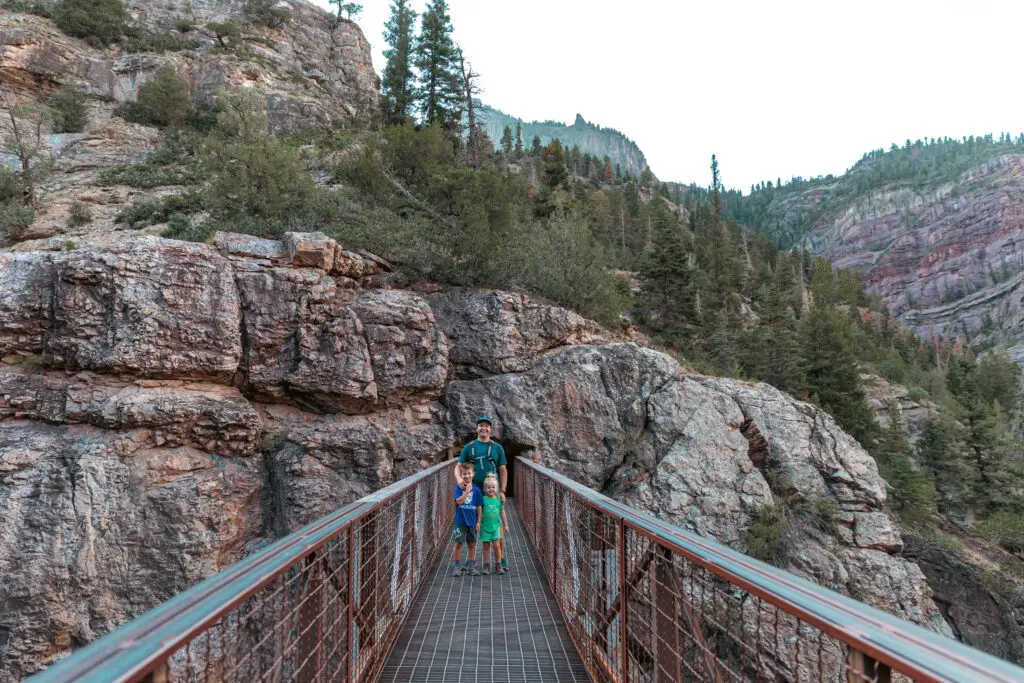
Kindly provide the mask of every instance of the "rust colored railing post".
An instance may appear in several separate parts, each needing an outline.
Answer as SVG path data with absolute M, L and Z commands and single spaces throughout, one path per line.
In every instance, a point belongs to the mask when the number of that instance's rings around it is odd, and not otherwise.
M 620 652 L 620 675 L 619 682 L 624 683 L 629 683 L 628 638 L 628 604 L 627 599 L 626 530 L 624 519 L 620 518 L 618 525 L 618 555 L 617 562 L 619 578 L 619 600 L 620 606 L 619 610 L 620 628 L 619 646 Z
M 355 524 L 348 526 L 347 539 L 347 578 L 348 600 L 347 631 L 347 675 L 346 680 L 350 683 L 355 683 L 357 675 L 357 655 L 355 637 L 355 581 L 354 576 Z
M 864 653 L 850 646 L 848 657 L 848 664 L 847 679 L 848 683 L 863 683 L 867 681 L 874 683 L 891 683 L 891 668 Z
M 320 551 L 315 551 L 304 559 L 302 572 L 306 577 L 299 584 L 305 588 L 300 591 L 298 597 L 300 604 L 297 627 L 299 640 L 298 651 L 298 662 L 299 668 L 296 674 L 296 680 L 303 683 L 316 680 L 320 671 L 319 661 L 322 648 L 323 630 L 322 626 L 323 608 L 322 578 L 320 573 L 322 566 Z
M 668 548 L 659 545 L 654 559 L 651 564 L 651 607 L 654 619 L 653 640 L 655 680 L 682 681 L 680 666 L 681 654 L 677 624 L 677 595 L 668 587 L 674 583 L 671 571 L 672 553 Z

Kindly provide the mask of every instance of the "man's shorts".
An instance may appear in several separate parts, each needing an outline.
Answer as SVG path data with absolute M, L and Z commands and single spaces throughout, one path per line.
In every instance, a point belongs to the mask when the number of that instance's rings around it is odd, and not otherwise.
M 454 529 L 454 542 L 458 544 L 465 543 L 472 543 L 476 542 L 477 538 L 475 527 L 473 527 L 462 525 L 456 525 Z

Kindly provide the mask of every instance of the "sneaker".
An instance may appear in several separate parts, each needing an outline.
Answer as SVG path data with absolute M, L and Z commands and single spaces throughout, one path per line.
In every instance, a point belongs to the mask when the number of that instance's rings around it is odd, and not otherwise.
M 456 577 L 460 577 L 462 574 L 462 567 L 460 566 L 455 566 L 452 573 L 452 576 Z
M 474 565 L 470 567 L 470 571 L 469 572 L 470 576 L 479 576 L 480 572 L 478 568 Z
M 506 567 L 500 567 L 497 571 L 497 573 L 503 575 L 509 572 Z
M 488 575 L 491 573 L 490 569 L 490 565 L 484 564 L 482 571 L 482 575 Z

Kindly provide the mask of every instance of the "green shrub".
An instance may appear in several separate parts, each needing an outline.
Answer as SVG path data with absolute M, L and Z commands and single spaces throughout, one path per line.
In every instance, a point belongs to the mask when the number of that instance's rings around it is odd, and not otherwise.
M 314 195 L 315 186 L 311 177 L 305 169 L 299 152 L 270 137 L 242 140 L 213 145 L 203 161 L 211 179 L 206 194 L 208 209 L 218 217 L 246 215 L 265 217 L 282 216 L 302 211 Z
M 288 23 L 291 18 L 291 12 L 287 9 L 278 6 L 278 0 L 246 0 L 244 7 L 244 11 L 247 16 L 256 23 L 265 26 L 272 28 L 278 28 Z
M 214 33 L 217 40 L 221 48 L 226 49 L 232 49 L 239 46 L 242 42 L 242 29 L 238 23 L 231 21 L 226 22 L 211 22 L 206 24 L 205 28 Z
M 747 549 L 747 554 L 770 564 L 778 566 L 783 563 L 787 555 L 787 526 L 784 514 L 777 506 L 761 506 L 752 516 L 750 525 L 744 534 L 744 539 Z
M 24 190 L 23 184 L 17 173 L 4 164 L 0 163 L 0 203 L 7 202 L 13 200 L 20 201 L 23 196 Z
M 51 18 L 51 13 L 49 9 L 40 2 L 36 1 L 14 0 L 2 0 L 0 3 L 0 10 L 4 10 L 16 13 L 22 13 L 35 15 L 47 18 Z
M 54 8 L 52 14 L 53 21 L 60 30 L 71 36 L 85 39 L 90 44 L 98 47 L 115 43 L 123 34 L 126 27 L 128 16 L 121 0 L 60 0 Z
M 1017 554 L 1024 554 L 1024 515 L 1015 512 L 1005 511 L 999 511 L 978 525 L 978 532 L 984 538 L 999 545 L 1010 552 Z
M 185 193 L 180 195 L 172 195 L 155 202 L 144 201 L 134 203 L 121 211 L 115 219 L 116 223 L 134 227 L 143 222 L 152 223 L 158 223 L 167 221 L 176 213 L 186 214 L 195 213 L 202 210 L 202 197 L 197 193 Z
M 182 127 L 193 113 L 193 108 L 188 85 L 169 65 L 157 71 L 152 78 L 140 87 L 135 101 L 124 102 L 116 108 L 114 113 L 128 121 L 163 127 Z
M 77 133 L 83 131 L 88 122 L 88 111 L 85 94 L 81 91 L 70 87 L 64 87 L 55 94 L 51 106 L 54 133 Z
M 194 185 L 200 183 L 203 175 L 195 164 L 190 164 L 182 167 L 161 165 L 147 162 L 140 164 L 114 166 L 104 170 L 100 176 L 100 182 L 107 184 L 117 184 L 146 189 L 157 187 L 177 185 Z
M 215 231 L 209 221 L 198 222 L 181 213 L 174 213 L 167 220 L 167 226 L 160 236 L 165 238 L 196 242 L 205 242 Z
M 824 533 L 832 534 L 836 532 L 840 509 L 837 503 L 830 499 L 819 498 L 800 502 L 792 506 L 793 515 L 811 527 Z
M 189 18 L 180 18 L 175 24 L 175 30 L 176 30 L 182 33 L 186 33 L 194 29 L 196 25 L 193 19 Z
M 35 218 L 34 210 L 17 202 L 7 202 L 0 205 L 0 235 L 3 235 L 16 240 L 21 230 L 31 225 Z
M 199 43 L 192 39 L 184 37 L 176 33 L 155 33 L 147 31 L 131 37 L 124 41 L 125 50 L 130 53 L 149 52 L 160 53 L 193 50 L 199 47 Z
M 92 211 L 88 204 L 76 201 L 72 203 L 69 209 L 69 224 L 76 227 L 87 224 L 93 220 Z

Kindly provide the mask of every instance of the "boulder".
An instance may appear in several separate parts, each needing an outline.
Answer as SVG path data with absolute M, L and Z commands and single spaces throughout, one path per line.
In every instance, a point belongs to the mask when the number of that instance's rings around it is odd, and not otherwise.
M 50 367 L 149 377 L 230 380 L 239 364 L 241 353 L 239 301 L 230 264 L 209 246 L 148 238 L 112 248 L 70 253 L 58 260 L 52 310 L 53 322 L 44 347 L 44 363 Z
M 466 379 L 527 370 L 540 353 L 562 346 L 595 342 L 602 339 L 602 332 L 596 324 L 568 310 L 539 303 L 523 295 L 497 291 L 456 290 L 429 297 L 430 303 L 445 334 L 452 343 L 451 359 L 457 377 Z

